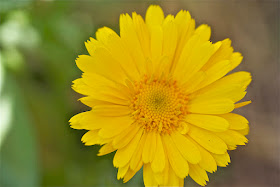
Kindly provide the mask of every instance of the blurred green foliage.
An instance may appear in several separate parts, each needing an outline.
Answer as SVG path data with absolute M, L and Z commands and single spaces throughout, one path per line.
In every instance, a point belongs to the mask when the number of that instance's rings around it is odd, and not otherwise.
M 12 76 L 5 76 L 5 82 L 3 86 L 4 91 L 1 94 L 0 104 L 1 118 L 1 131 L 5 130 L 5 132 L 1 132 L 1 144 L 0 165 L 1 163 L 0 176 L 1 186 L 11 186 L 15 187 L 28 186 L 32 187 L 39 186 L 39 179 L 38 156 L 36 150 L 37 143 L 35 139 L 34 132 L 30 118 L 28 117 L 25 104 L 19 89 Z M 4 124 L 6 128 L 2 128 Z M 2 120 L 6 117 L 5 121 Z
M 75 65 L 75 58 L 80 54 L 86 54 L 84 43 L 89 37 L 94 35 L 96 28 L 92 23 L 90 10 L 84 11 L 75 6 L 74 2 L 41 2 L 21 1 L 1 1 L 0 15 L 1 19 L 0 29 L 1 81 L 5 84 L 0 84 L 1 90 L 1 102 L 0 109 L 1 113 L 0 144 L 0 186 L 7 187 L 62 186 L 117 186 L 123 183 L 116 178 L 117 171 L 112 164 L 113 154 L 101 157 L 96 156 L 99 146 L 85 147 L 80 140 L 85 131 L 72 130 L 69 126 L 68 120 L 75 114 L 90 109 L 81 105 L 77 100 L 80 96 L 71 89 L 71 81 L 79 77 L 81 73 Z M 143 185 L 141 174 L 137 174 L 128 185 L 132 186 Z

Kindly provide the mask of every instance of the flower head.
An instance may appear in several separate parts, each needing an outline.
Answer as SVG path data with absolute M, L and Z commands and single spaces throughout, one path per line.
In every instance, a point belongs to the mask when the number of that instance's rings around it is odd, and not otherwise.
M 152 5 L 148 8 L 145 19 L 133 12 L 132 17 L 127 14 L 120 15 L 120 36 L 109 28 L 105 27 L 98 30 L 96 34 L 96 39 L 91 38 L 85 44 L 90 55 L 81 55 L 76 61 L 77 65 L 83 72 L 82 77 L 74 81 L 73 89 L 86 96 L 79 100 L 92 109 L 76 115 L 70 119 L 71 128 L 90 130 L 81 138 L 85 145 L 102 145 L 98 155 L 104 155 L 116 151 L 113 162 L 114 166 L 119 168 L 117 177 L 127 183 L 143 166 L 143 178 L 146 186 L 183 186 L 185 176 L 189 176 L 200 185 L 205 185 L 208 180 L 207 172 L 211 173 L 217 171 L 217 166 L 224 167 L 231 161 L 227 151 L 235 149 L 237 145 L 244 145 L 248 142 L 245 137 L 249 130 L 248 121 L 242 116 L 231 112 L 236 108 L 249 104 L 250 101 L 238 103 L 246 94 L 246 89 L 251 81 L 251 74 L 243 71 L 226 75 L 242 62 L 242 54 L 233 51 L 229 38 L 215 43 L 210 42 L 210 26 L 202 25 L 195 29 L 195 22 L 187 11 L 180 11 L 176 16 L 170 15 L 165 17 L 161 7 Z

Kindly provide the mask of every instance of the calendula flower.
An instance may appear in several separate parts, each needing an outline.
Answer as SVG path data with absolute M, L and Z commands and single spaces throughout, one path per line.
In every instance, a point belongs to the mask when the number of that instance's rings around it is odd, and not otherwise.
M 120 15 L 120 36 L 109 28 L 103 27 L 96 32 L 96 39 L 91 38 L 85 44 L 89 55 L 80 55 L 76 61 L 77 65 L 83 72 L 82 77 L 74 81 L 73 89 L 79 93 L 86 95 L 79 100 L 92 110 L 78 114 L 71 118 L 70 123 L 72 128 L 90 130 L 81 138 L 85 145 L 102 145 L 98 155 L 104 155 L 116 151 L 113 161 L 114 166 L 118 168 L 117 178 L 127 182 L 143 167 L 143 177 L 145 186 L 183 186 L 185 177 L 189 176 L 200 185 L 204 186 L 208 180 L 207 172 L 211 173 L 217 171 L 217 166 L 226 167 L 230 161 L 228 150 L 233 150 L 239 145 L 244 145 L 248 141 L 245 137 L 249 130 L 248 121 L 242 116 L 231 112 L 236 108 L 249 104 L 250 101 L 238 103 L 246 94 L 246 89 L 251 81 L 251 74 L 244 71 L 228 74 L 241 63 L 243 56 L 238 52 L 234 52 L 229 39 L 213 43 L 209 41 L 211 32 L 209 26 L 201 25 L 195 29 L 195 22 L 187 11 L 180 11 L 175 17 L 171 14 L 165 17 L 161 7 L 152 5 L 147 10 L 145 20 L 133 11 L 132 16 L 125 14 Z

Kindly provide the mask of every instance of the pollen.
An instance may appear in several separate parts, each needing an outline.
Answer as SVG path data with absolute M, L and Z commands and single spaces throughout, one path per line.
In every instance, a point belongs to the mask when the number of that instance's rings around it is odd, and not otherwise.
M 171 80 L 149 79 L 147 77 L 143 80 L 135 83 L 135 94 L 132 101 L 132 107 L 134 111 L 133 116 L 143 128 L 147 131 L 155 131 L 159 133 L 169 133 L 181 126 L 180 124 L 187 113 L 186 105 L 188 101 L 187 96 L 178 85 L 176 81 Z

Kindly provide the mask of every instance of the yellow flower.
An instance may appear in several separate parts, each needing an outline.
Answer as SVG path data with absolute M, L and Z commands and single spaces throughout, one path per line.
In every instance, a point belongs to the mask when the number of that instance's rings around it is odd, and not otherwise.
M 90 130 L 81 138 L 85 145 L 102 145 L 98 155 L 104 155 L 116 151 L 113 161 L 114 166 L 118 168 L 117 178 L 127 182 L 143 167 L 143 177 L 145 186 L 183 186 L 185 177 L 189 176 L 200 185 L 204 186 L 209 179 L 206 172 L 216 172 L 217 166 L 226 167 L 230 161 L 227 150 L 233 150 L 239 145 L 244 145 L 248 141 L 245 137 L 249 130 L 248 121 L 242 116 L 231 112 L 236 108 L 249 104 L 250 101 L 235 104 L 246 95 L 246 89 L 251 81 L 250 73 L 242 71 L 225 76 L 241 63 L 243 56 L 238 52 L 233 52 L 229 38 L 215 43 L 210 42 L 210 26 L 202 25 L 195 29 L 195 22 L 187 11 L 180 11 L 176 16 L 170 15 L 165 17 L 162 8 L 152 5 L 148 8 L 144 22 L 142 17 L 134 12 L 131 17 L 127 14 L 121 14 L 120 19 L 120 36 L 106 26 L 98 30 L 96 34 L 96 39 L 91 38 L 85 44 L 90 55 L 81 55 L 76 61 L 78 67 L 84 72 L 81 78 L 74 81 L 73 89 L 86 96 L 79 100 L 92 109 L 72 117 L 70 121 L 72 128 Z

